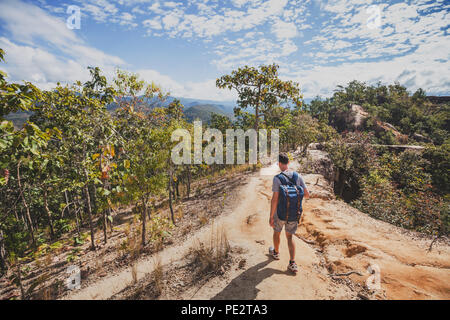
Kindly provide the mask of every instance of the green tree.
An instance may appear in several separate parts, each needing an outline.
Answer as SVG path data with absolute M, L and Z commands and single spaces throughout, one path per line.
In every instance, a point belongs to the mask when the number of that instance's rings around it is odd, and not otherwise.
M 233 71 L 230 75 L 226 75 L 219 78 L 216 82 L 217 87 L 222 88 L 233 89 L 237 91 L 239 109 L 255 108 L 255 120 L 254 127 L 256 131 L 259 127 L 260 117 L 264 115 L 264 122 L 266 122 L 266 115 L 274 107 L 282 103 L 293 103 L 296 107 L 300 108 L 302 104 L 299 86 L 296 82 L 279 80 L 278 65 L 273 64 L 268 66 L 262 65 L 258 68 L 246 66 Z
M 164 117 L 166 112 L 156 109 L 149 113 L 144 107 L 144 100 L 151 99 L 156 95 L 162 100 L 165 96 L 160 88 L 153 83 L 149 84 L 140 79 L 138 75 L 118 70 L 114 82 L 119 97 L 118 101 L 119 107 L 116 113 L 116 122 L 118 131 L 127 141 L 124 150 L 126 157 L 124 163 L 129 172 L 124 178 L 125 186 L 131 200 L 138 202 L 141 210 L 142 232 L 142 246 L 146 245 L 146 220 L 150 213 L 149 203 L 152 196 L 159 194 L 165 188 L 167 179 L 165 170 L 167 161 L 170 157 L 167 146 L 170 139 L 169 132 Z M 180 104 L 175 102 L 170 106 L 171 115 L 177 120 L 181 117 Z
M 0 228 L 0 272 L 4 271 L 7 266 L 7 256 L 13 256 L 17 254 L 23 254 L 30 240 L 35 248 L 37 244 L 36 233 L 36 222 L 33 218 L 30 203 L 32 199 L 29 194 L 33 191 L 33 180 L 24 179 L 24 175 L 36 169 L 42 158 L 42 153 L 52 135 L 52 130 L 44 130 L 29 120 L 20 130 L 15 130 L 11 121 L 5 120 L 5 116 L 11 112 L 24 111 L 36 108 L 35 102 L 40 96 L 42 92 L 30 83 L 19 84 L 7 82 L 7 74 L 0 70 L 0 192 L 2 199 L 8 200 L 14 199 L 16 205 L 11 207 L 6 201 L 1 203 Z M 23 206 L 23 216 L 19 217 L 17 208 L 19 201 Z M 0 60 L 4 62 L 4 51 L 0 48 Z

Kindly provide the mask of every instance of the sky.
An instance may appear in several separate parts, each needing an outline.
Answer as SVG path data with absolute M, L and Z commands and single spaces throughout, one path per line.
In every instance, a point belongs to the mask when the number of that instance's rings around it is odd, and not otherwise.
M 87 66 L 99 66 L 110 80 L 117 68 L 135 72 L 148 82 L 154 81 L 176 97 L 229 101 L 236 99 L 235 92 L 216 88 L 215 79 L 245 65 L 254 66 L 275 63 L 280 66 L 280 78 L 298 82 L 305 98 L 331 96 L 337 85 L 344 85 L 355 79 L 371 84 L 391 84 L 397 81 L 411 92 L 421 88 L 431 95 L 450 95 L 450 39 L 449 35 L 450 1 L 411 0 L 407 1 L 347 0 L 177 0 L 166 1 L 144 0 L 0 0 L 0 47 L 6 51 L 6 64 L 0 65 L 0 69 L 7 71 L 10 81 L 31 81 L 43 89 L 51 89 L 58 82 L 71 84 L 77 80 L 86 81 L 89 76 Z M 80 25 L 76 25 L 78 8 Z

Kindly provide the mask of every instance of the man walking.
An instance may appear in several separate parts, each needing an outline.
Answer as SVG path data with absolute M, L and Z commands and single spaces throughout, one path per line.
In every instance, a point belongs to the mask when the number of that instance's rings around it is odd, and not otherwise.
M 279 260 L 280 256 L 279 251 L 281 232 L 284 226 L 289 250 L 290 257 L 288 269 L 295 273 L 299 270 L 295 260 L 295 245 L 293 240 L 293 236 L 296 232 L 299 223 L 301 211 L 301 200 L 303 196 L 309 198 L 309 193 L 307 189 L 303 178 L 297 172 L 289 171 L 289 157 L 285 154 L 280 154 L 278 163 L 281 173 L 274 177 L 272 188 L 273 194 L 271 202 L 271 208 L 269 224 L 274 230 L 273 239 L 274 247 L 269 250 L 274 259 Z M 290 206 L 293 201 L 298 205 L 297 209 L 295 204 Z M 283 204 L 280 204 L 281 198 L 283 198 Z M 292 211 L 296 216 L 292 218 Z M 280 197 L 280 191 L 284 193 Z M 288 184 L 291 189 L 288 189 Z M 289 213 L 291 216 L 289 219 Z

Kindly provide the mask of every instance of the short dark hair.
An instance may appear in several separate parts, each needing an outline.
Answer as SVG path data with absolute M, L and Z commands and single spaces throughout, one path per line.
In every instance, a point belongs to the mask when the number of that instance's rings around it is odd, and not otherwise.
M 283 164 L 288 164 L 289 162 L 289 158 L 287 154 L 283 153 L 282 153 L 280 154 L 279 155 L 279 162 Z

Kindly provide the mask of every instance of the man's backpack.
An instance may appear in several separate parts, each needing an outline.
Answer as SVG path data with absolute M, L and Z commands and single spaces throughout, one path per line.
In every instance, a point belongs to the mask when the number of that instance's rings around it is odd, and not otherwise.
M 279 190 L 279 197 L 278 201 L 277 210 L 278 218 L 283 221 L 299 221 L 302 213 L 302 202 L 304 194 L 303 187 L 297 186 L 298 174 L 294 171 L 292 179 L 283 173 L 278 174 L 277 176 L 281 183 Z

